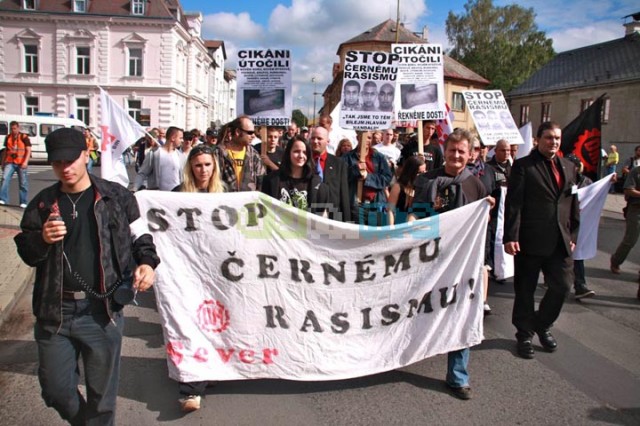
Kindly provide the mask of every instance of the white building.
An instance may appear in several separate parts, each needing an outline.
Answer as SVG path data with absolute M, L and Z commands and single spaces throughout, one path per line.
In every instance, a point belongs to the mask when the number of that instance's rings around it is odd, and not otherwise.
M 205 44 L 213 60 L 212 68 L 209 79 L 209 115 L 211 123 L 216 127 L 233 120 L 236 116 L 236 78 L 235 71 L 231 70 L 225 69 L 225 62 L 227 58 L 224 42 L 219 40 L 206 40 Z
M 0 113 L 29 114 L 48 112 L 58 116 L 75 116 L 94 128 L 99 125 L 99 87 L 103 88 L 125 109 L 145 126 L 177 126 L 189 129 L 193 128 L 206 129 L 210 123 L 210 75 L 215 71 L 214 60 L 201 37 L 202 14 L 184 12 L 178 0 L 5 0 L 0 2 L 0 90 Z

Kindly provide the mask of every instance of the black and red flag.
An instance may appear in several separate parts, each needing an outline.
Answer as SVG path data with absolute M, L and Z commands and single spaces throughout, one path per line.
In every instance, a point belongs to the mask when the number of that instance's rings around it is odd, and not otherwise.
M 584 111 L 562 130 L 562 140 L 560 149 L 563 155 L 566 156 L 572 153 L 579 158 L 584 166 L 584 173 L 592 178 L 597 177 L 599 164 L 601 156 L 601 112 L 604 102 L 604 96 L 607 94 L 603 94 Z

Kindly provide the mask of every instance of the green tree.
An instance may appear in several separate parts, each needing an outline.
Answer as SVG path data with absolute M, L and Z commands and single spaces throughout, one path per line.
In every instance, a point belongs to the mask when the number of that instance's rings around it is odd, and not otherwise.
M 300 109 L 294 109 L 292 113 L 292 121 L 294 121 L 298 126 L 299 127 L 308 126 L 308 119 Z
M 464 7 L 466 12 L 456 15 L 449 11 L 446 23 L 446 30 L 449 41 L 453 46 L 449 53 L 451 57 L 491 81 L 489 88 L 500 89 L 506 93 L 518 86 L 555 55 L 551 39 L 547 38 L 544 31 L 540 31 L 535 23 L 535 14 L 532 8 L 527 9 L 517 5 L 509 5 L 502 7 L 493 6 L 492 0 L 468 0 Z

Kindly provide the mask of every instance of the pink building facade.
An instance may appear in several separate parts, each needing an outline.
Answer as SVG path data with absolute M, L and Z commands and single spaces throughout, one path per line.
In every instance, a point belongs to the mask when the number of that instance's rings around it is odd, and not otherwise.
M 145 126 L 178 126 L 186 129 L 197 128 L 204 130 L 217 119 L 211 106 L 216 97 L 226 95 L 210 90 L 210 82 L 217 67 L 200 34 L 202 15 L 198 13 L 185 14 L 176 0 L 69 1 L 53 0 L 12 0 L 0 2 L 0 92 L 0 113 L 17 114 L 51 113 L 63 117 L 74 116 L 96 129 L 100 122 L 99 86 L 107 91 L 120 105 Z

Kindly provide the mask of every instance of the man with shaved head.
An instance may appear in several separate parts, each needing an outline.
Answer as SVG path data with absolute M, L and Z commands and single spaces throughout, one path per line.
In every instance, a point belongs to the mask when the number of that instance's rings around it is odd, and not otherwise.
M 317 126 L 311 132 L 310 140 L 313 156 L 314 163 L 318 174 L 328 189 L 328 217 L 332 219 L 347 222 L 351 220 L 347 172 L 346 164 L 342 160 L 327 152 L 327 146 L 329 142 L 329 133 L 326 128 Z

